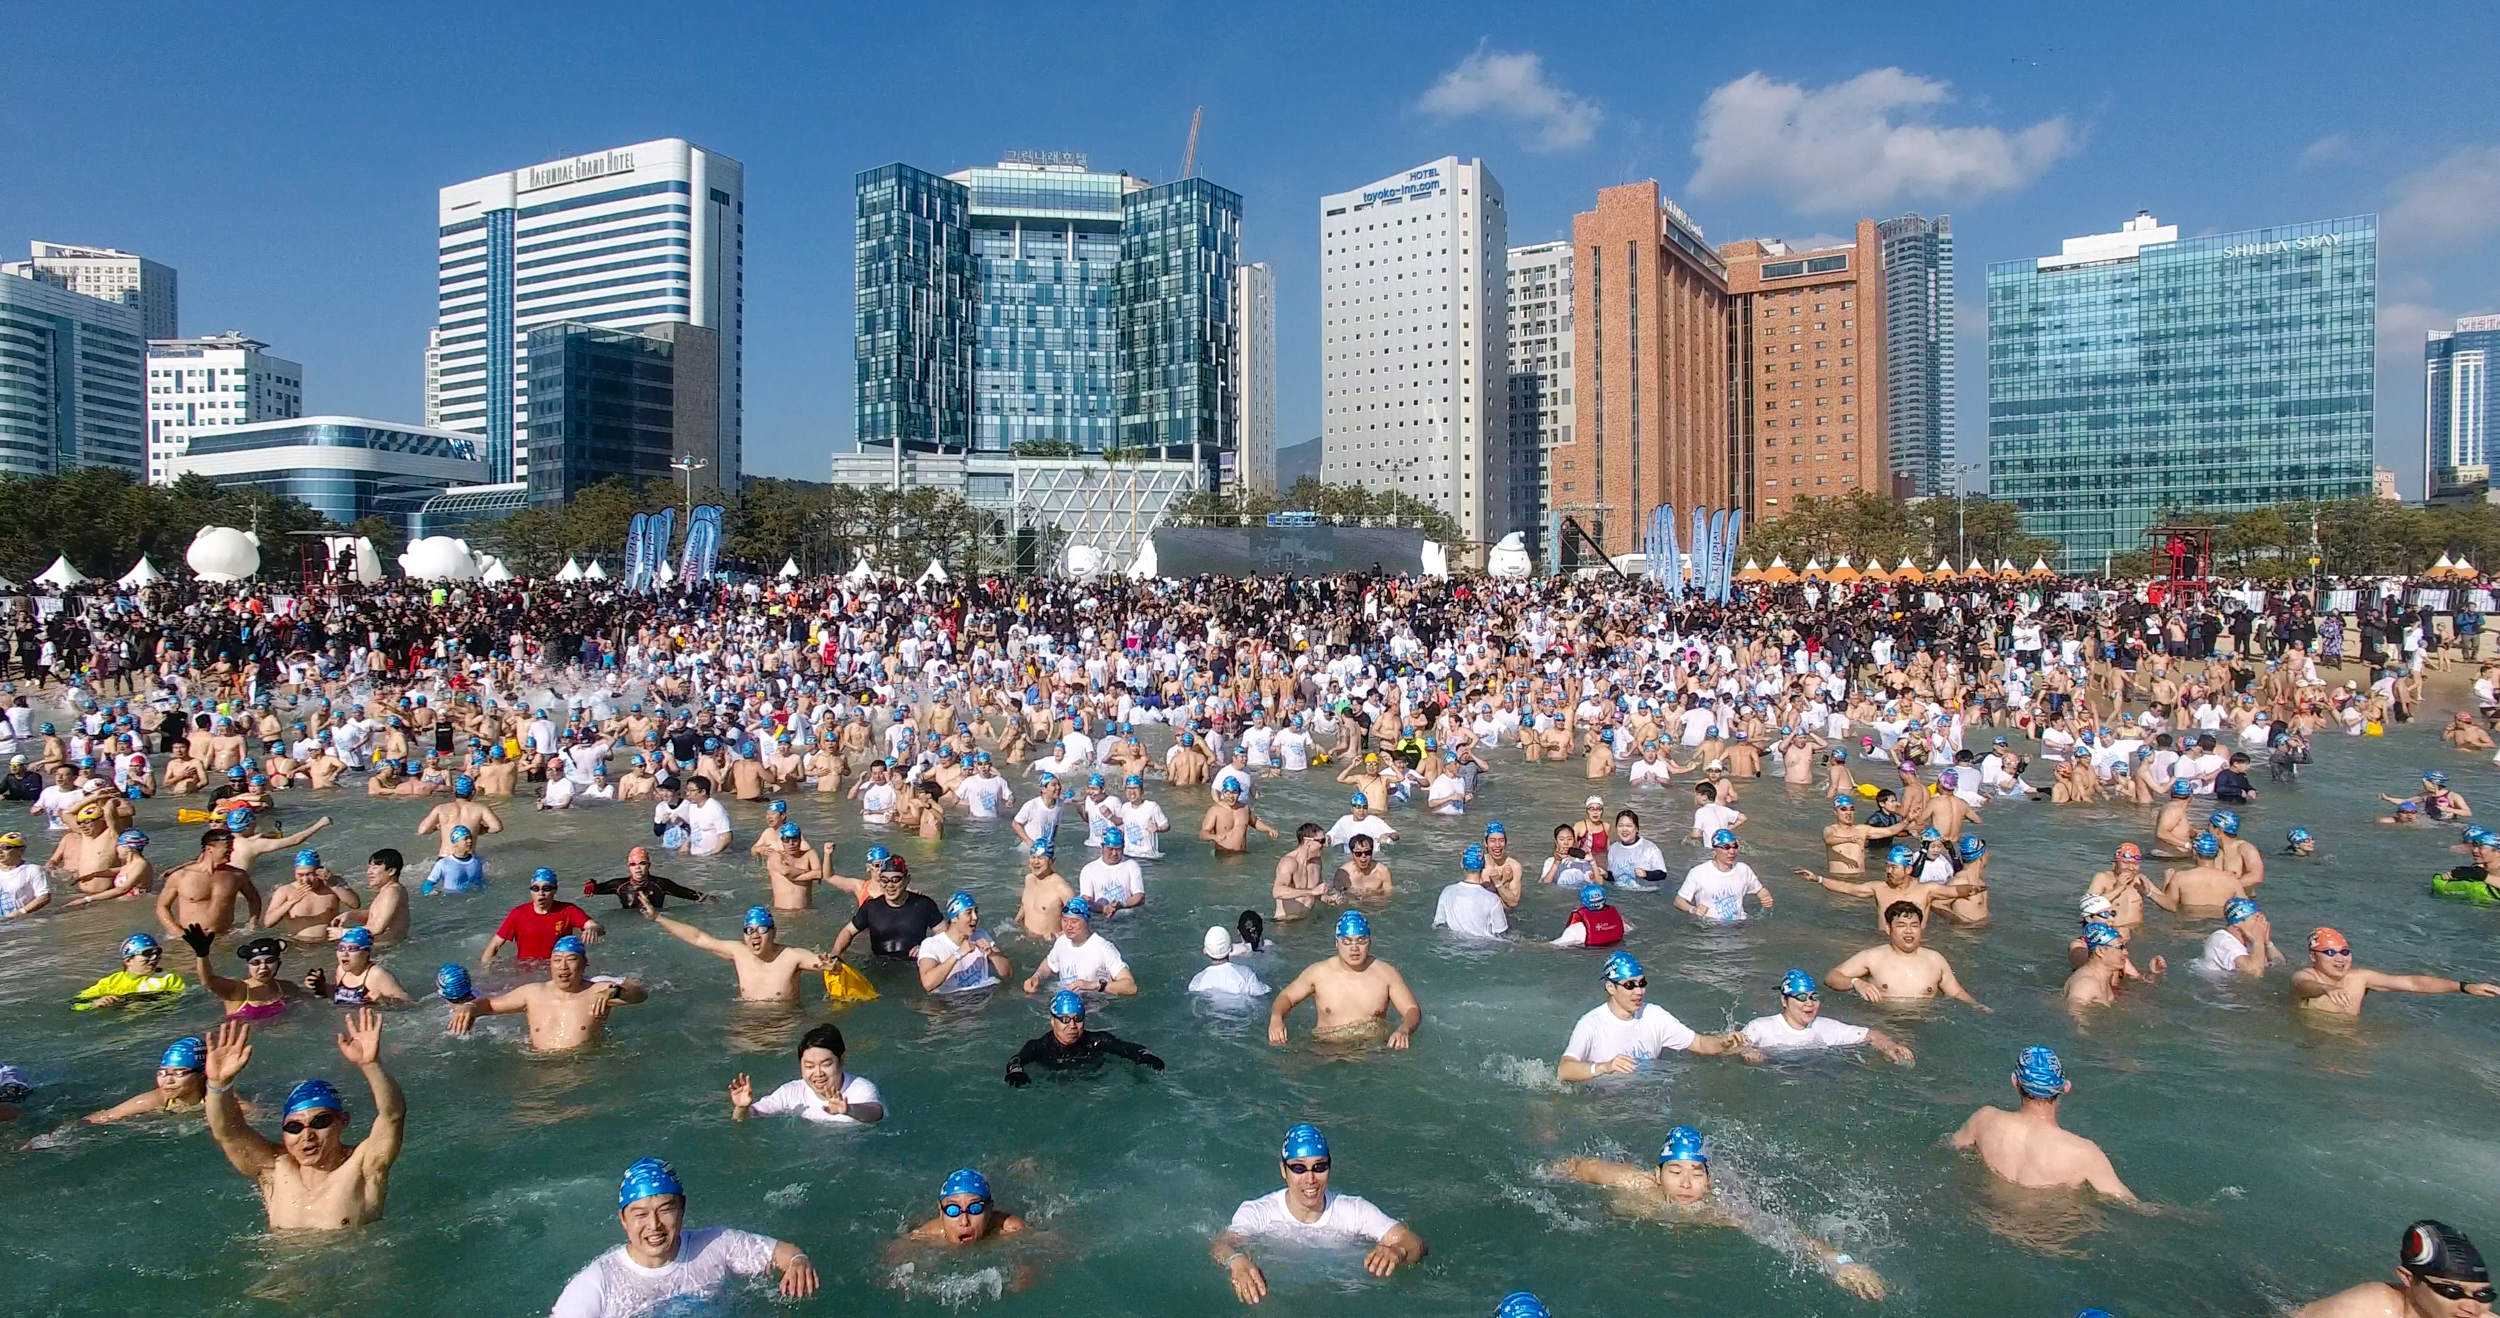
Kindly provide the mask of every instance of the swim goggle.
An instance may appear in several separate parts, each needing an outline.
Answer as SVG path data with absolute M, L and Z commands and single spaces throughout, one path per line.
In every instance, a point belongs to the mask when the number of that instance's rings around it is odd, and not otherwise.
M 1329 1173 L 1331 1166 L 1331 1161 L 1327 1156 L 1307 1161 L 1285 1161 L 1284 1166 L 1289 1173 L 1296 1175 L 1323 1175 Z
M 961 1205 L 950 1203 L 942 1205 L 942 1212 L 946 1217 L 953 1218 L 964 1216 L 981 1216 L 989 1210 L 989 1201 L 985 1199 L 977 1199 L 970 1203 Z
M 337 1113 L 324 1111 L 318 1112 L 303 1120 L 287 1120 L 282 1127 L 282 1131 L 288 1135 L 302 1134 L 307 1128 L 317 1131 L 328 1129 L 339 1122 L 341 1118 Z
M 2470 1288 L 2455 1282 L 2443 1279 L 2416 1275 L 2417 1279 L 2441 1297 L 2453 1301 L 2468 1300 L 2488 1304 L 2500 1296 L 2500 1291 L 2487 1283 Z
M 1626 979 L 1609 981 L 1610 986 L 1630 990 L 1645 990 L 1648 981 L 1645 975 Z

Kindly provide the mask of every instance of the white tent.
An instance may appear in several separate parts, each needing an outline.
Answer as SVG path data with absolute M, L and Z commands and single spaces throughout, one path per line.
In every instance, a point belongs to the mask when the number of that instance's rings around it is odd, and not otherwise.
M 66 589 L 91 580 L 69 564 L 64 556 L 59 556 L 54 563 L 35 579 L 36 583 Z
M 794 557 L 786 557 L 785 562 L 776 574 L 779 579 L 787 580 L 794 579 L 800 576 L 800 572 L 795 563 Z
M 1493 577 L 1505 579 L 1525 579 L 1533 570 L 1532 560 L 1525 550 L 1523 535 L 1519 532 L 1511 532 L 1503 537 L 1493 548 L 1488 556 L 1487 573 Z
M 672 584 L 676 579 L 676 572 L 671 565 L 663 560 L 658 573 L 658 582 L 663 585 Z
M 500 560 L 490 558 L 488 565 L 478 578 L 481 582 L 492 584 L 498 584 L 512 580 L 514 576 Z
M 607 580 L 609 575 L 599 561 L 594 559 L 593 563 L 583 573 L 583 579 L 601 581 Z
M 948 582 L 949 578 L 941 563 L 933 559 L 918 579 L 918 584 L 943 584 Z
M 1428 539 L 1422 543 L 1420 554 L 1422 571 L 1426 577 L 1446 578 L 1449 574 L 1446 550 L 1439 542 Z
M 863 553 L 854 566 L 845 576 L 846 583 L 858 584 L 867 582 L 873 578 L 875 571 L 867 555 Z
M 569 557 L 566 562 L 555 578 L 558 582 L 572 582 L 581 580 L 583 576 L 583 571 L 575 558 Z
M 163 577 L 144 553 L 136 564 L 118 580 L 117 585 L 126 588 L 137 589 L 162 581 Z
M 261 560 L 257 539 L 249 533 L 230 527 L 202 526 L 186 552 L 186 563 L 200 580 L 210 582 L 235 582 L 249 577 L 257 571 Z
M 1132 580 L 1149 580 L 1159 576 L 1159 556 L 1152 537 L 1148 536 L 1143 540 L 1136 558 L 1125 574 Z

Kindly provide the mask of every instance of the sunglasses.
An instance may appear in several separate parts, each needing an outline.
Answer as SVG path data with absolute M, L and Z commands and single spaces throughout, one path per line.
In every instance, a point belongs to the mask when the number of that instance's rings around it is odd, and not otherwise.
M 2353 955 L 2349 948 L 2312 948 L 2313 955 L 2318 955 L 2337 958 L 2349 958 Z
M 2500 1295 L 2492 1285 L 2486 1284 L 2470 1288 L 2453 1282 L 2435 1278 L 2416 1276 L 2418 1280 L 2442 1298 L 2453 1300 L 2470 1300 L 2488 1304 Z
M 283 1132 L 288 1135 L 299 1135 L 309 1128 L 316 1131 L 329 1129 L 341 1120 L 338 1114 L 329 1112 L 320 1112 L 303 1121 L 289 1120 L 282 1125 Z
M 557 886 L 553 884 L 542 884 L 532 883 L 528 890 L 532 892 L 543 892 L 552 893 L 557 891 Z
M 1611 981 L 1613 986 L 1629 990 L 1641 990 L 1646 988 L 1648 982 L 1645 976 L 1627 979 Z
M 1326 1157 L 1306 1162 L 1296 1161 L 1287 1161 L 1284 1165 L 1288 1172 L 1295 1175 L 1324 1175 L 1330 1171 L 1331 1160 Z
M 951 1203 L 941 1206 L 945 1216 L 951 1218 L 966 1216 L 981 1216 L 988 1211 L 989 1201 L 977 1199 L 970 1203 L 960 1205 Z

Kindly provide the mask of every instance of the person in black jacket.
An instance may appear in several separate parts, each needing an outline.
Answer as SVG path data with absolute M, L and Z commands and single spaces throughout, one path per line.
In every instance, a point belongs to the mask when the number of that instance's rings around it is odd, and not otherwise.
M 1060 990 L 1051 1001 L 1052 1023 L 1049 1033 L 1026 1042 L 1007 1066 L 1004 1079 L 1012 1087 L 1022 1087 L 1032 1083 L 1027 1066 L 1059 1071 L 1098 1067 L 1104 1055 L 1124 1058 L 1159 1072 L 1165 1068 L 1164 1061 L 1138 1044 L 1121 1039 L 1107 1031 L 1090 1031 L 1084 1027 L 1085 1005 L 1083 998 L 1073 990 Z

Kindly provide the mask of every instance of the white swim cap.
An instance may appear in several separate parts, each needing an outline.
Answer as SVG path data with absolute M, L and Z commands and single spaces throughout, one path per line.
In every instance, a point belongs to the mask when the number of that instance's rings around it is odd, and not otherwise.
M 1205 955 L 1215 959 L 1228 959 L 1234 950 L 1234 943 L 1231 931 L 1219 926 L 1211 926 L 1206 932 L 1202 945 Z

